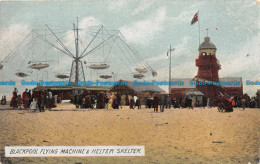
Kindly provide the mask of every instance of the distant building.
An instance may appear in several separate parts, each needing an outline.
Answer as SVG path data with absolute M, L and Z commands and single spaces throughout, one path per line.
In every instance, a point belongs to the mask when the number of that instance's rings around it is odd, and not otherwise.
M 121 104 L 124 105 L 128 105 L 128 102 L 129 96 L 133 95 L 138 97 L 141 101 L 141 104 L 144 105 L 147 97 L 152 96 L 152 94 L 166 94 L 166 92 L 158 86 L 156 85 L 134 85 L 134 81 L 124 81 L 127 82 L 127 85 L 114 85 L 110 88 L 108 92 L 111 94 L 118 94 L 122 96 L 123 103 Z M 119 83 L 121 81 L 120 79 Z
M 59 98 L 60 96 L 62 100 L 71 100 L 72 98 L 73 92 L 76 90 L 86 91 L 90 93 L 88 94 L 94 94 L 96 95 L 98 93 L 103 93 L 109 90 L 110 87 L 108 86 L 37 86 L 37 87 L 33 89 L 33 91 L 37 91 L 50 89 L 53 95 L 58 95 Z
M 193 79 L 191 78 L 175 78 L 170 81 L 174 82 L 181 81 L 185 85 L 171 85 L 171 94 L 172 96 L 177 98 L 178 97 L 183 97 L 187 91 L 198 91 L 204 95 L 205 97 L 205 95 L 196 88 L 196 85 L 191 85 L 191 81 L 193 81 Z M 222 77 L 224 78 L 219 78 L 219 81 L 224 82 L 232 82 L 236 81 L 240 83 L 240 85 L 227 85 L 221 87 L 225 90 L 225 92 L 231 96 L 235 96 L 239 97 L 243 95 L 243 88 L 242 77 Z

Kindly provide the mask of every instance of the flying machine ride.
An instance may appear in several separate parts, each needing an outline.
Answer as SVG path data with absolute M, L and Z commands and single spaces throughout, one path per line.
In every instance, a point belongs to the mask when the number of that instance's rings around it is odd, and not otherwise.
M 4 68 L 7 62 L 10 67 L 9 63 L 16 59 L 22 64 L 15 74 L 17 77 L 26 77 L 31 75 L 32 71 L 28 72 L 28 68 L 35 70 L 37 70 L 37 80 L 38 78 L 38 73 L 44 73 L 40 70 L 44 69 L 52 73 L 54 72 L 54 76 L 59 79 L 67 79 L 67 77 L 72 84 L 78 86 L 78 81 L 85 81 L 85 71 L 101 71 L 98 78 L 107 79 L 114 77 L 105 71 L 129 71 L 129 73 L 120 73 L 126 76 L 128 75 L 132 78 L 143 79 L 146 73 L 151 72 L 154 77 L 158 74 L 147 63 L 145 63 L 143 58 L 136 49 L 129 45 L 122 34 L 119 30 L 112 30 L 106 29 L 103 25 L 84 28 L 78 26 L 78 19 L 77 23 L 73 25 L 73 29 L 69 28 L 63 28 L 46 24 L 46 29 L 33 30 L 19 43 L 15 49 L 8 54 L 0 64 L 0 70 Z M 65 69 L 62 69 L 62 73 L 56 70 L 58 68 L 63 67 L 67 68 L 63 62 L 61 65 L 52 64 L 57 56 L 55 53 L 63 55 L 63 59 L 67 56 L 66 60 L 71 59 L 70 75 L 63 73 Z M 52 63 L 47 63 L 47 51 L 53 51 L 48 54 L 52 54 L 48 59 Z M 43 57 L 46 57 L 46 62 L 40 61 Z M 57 66 L 55 70 L 53 70 L 52 66 Z M 88 64 L 87 66 L 83 67 L 83 64 Z M 84 60 L 89 60 L 87 61 L 82 62 Z M 33 60 L 31 59 L 33 55 Z
M 89 66 L 88 67 L 88 68 L 93 69 L 106 69 L 110 67 L 109 65 L 105 64 L 93 64 Z
M 146 73 L 148 70 L 144 68 L 135 68 L 137 69 L 134 69 L 140 73 Z
M 28 67 L 32 69 L 37 69 L 38 70 L 43 69 L 49 67 L 49 64 L 44 64 L 41 63 L 37 64 L 33 64 L 30 66 Z
M 18 72 L 14 74 L 16 74 L 16 76 L 21 77 L 27 77 L 29 75 L 27 74 L 22 72 Z
M 139 79 L 143 79 L 141 78 L 146 77 L 142 74 L 134 74 L 133 77 Z
M 105 79 L 113 78 L 112 77 L 112 75 L 101 75 L 98 77 Z
M 64 74 L 57 74 L 54 76 L 60 79 L 64 79 L 69 78 L 69 76 Z

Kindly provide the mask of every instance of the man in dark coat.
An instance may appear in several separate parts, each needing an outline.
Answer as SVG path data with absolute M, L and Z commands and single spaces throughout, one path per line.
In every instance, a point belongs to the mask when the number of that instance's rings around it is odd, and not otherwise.
M 161 96 L 160 101 L 160 111 L 163 112 L 164 112 L 165 101 L 165 97 L 163 96 Z
M 159 98 L 156 94 L 154 97 L 153 103 L 154 107 L 154 112 L 158 112 L 158 110 Z

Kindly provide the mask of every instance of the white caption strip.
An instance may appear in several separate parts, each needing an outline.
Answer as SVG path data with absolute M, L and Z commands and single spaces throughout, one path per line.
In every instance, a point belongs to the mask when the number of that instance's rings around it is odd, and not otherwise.
M 145 156 L 145 150 L 144 146 L 5 146 L 5 157 L 76 157 L 95 156 Z

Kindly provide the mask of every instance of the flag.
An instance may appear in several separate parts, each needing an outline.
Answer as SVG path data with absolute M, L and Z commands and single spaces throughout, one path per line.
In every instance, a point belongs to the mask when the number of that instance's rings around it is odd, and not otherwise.
M 192 25 L 198 21 L 198 14 L 199 10 L 194 16 L 191 22 L 191 26 Z

